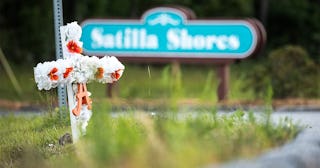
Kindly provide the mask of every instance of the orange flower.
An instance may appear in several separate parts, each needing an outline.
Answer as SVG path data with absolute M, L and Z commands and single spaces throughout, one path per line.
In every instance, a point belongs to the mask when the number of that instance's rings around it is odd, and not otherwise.
M 74 53 L 82 53 L 82 48 L 80 46 L 79 47 L 75 41 L 72 40 L 68 42 L 67 47 L 69 51 L 69 52 Z
M 103 78 L 104 69 L 102 67 L 98 67 L 97 70 L 96 74 L 96 78 L 99 79 Z
M 121 76 L 120 71 L 122 70 L 120 69 L 118 70 L 117 70 L 113 73 L 111 74 L 112 78 L 118 80 Z
M 68 67 L 70 68 L 66 68 L 66 70 L 63 74 L 63 77 L 66 78 L 67 78 L 72 71 L 73 71 L 73 67 Z
M 59 77 L 57 77 L 59 76 L 54 74 L 58 71 L 58 69 L 54 67 L 50 72 L 48 75 L 49 76 L 51 80 L 58 80 Z

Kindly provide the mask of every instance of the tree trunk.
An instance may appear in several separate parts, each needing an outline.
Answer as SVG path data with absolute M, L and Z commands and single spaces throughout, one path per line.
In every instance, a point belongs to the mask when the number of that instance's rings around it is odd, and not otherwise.
M 260 0 L 260 18 L 262 23 L 266 28 L 267 24 L 268 8 L 269 4 L 269 0 Z

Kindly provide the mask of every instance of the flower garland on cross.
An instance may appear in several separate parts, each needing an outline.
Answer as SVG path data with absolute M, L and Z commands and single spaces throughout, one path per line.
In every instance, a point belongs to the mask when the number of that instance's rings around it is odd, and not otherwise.
M 72 129 L 73 141 L 76 142 L 81 134 L 85 134 L 89 119 L 90 119 L 92 114 L 91 107 L 92 102 L 89 96 L 92 95 L 87 91 L 86 84 L 92 81 L 96 81 L 102 83 L 112 83 L 120 79 L 125 68 L 124 65 L 119 62 L 115 56 L 106 56 L 99 58 L 95 56 L 90 56 L 92 57 L 82 55 L 82 43 L 80 39 L 82 33 L 82 29 L 75 21 L 66 25 L 60 27 L 61 39 L 63 54 L 63 59 L 59 59 L 55 61 L 39 63 L 34 68 L 34 73 L 35 81 L 39 90 L 49 90 L 58 86 L 63 85 L 67 86 L 68 100 L 71 124 Z

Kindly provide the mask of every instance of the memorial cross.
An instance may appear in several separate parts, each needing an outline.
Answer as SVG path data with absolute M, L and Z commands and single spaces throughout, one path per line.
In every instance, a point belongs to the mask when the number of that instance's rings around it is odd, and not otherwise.
M 48 90 L 63 85 L 67 86 L 68 102 L 73 142 L 77 142 L 81 135 L 85 134 L 89 119 L 91 118 L 92 112 L 91 110 L 92 102 L 90 98 L 91 93 L 87 91 L 86 85 L 88 82 L 95 81 L 102 83 L 112 83 L 116 81 L 121 77 L 125 67 L 115 57 L 111 56 L 98 57 L 92 56 L 91 57 L 82 55 L 82 43 L 80 39 L 82 33 L 82 29 L 75 21 L 66 25 L 60 27 L 61 38 L 61 42 L 63 53 L 63 59 L 59 59 L 55 61 L 39 63 L 34 68 L 34 73 L 35 81 L 39 90 Z

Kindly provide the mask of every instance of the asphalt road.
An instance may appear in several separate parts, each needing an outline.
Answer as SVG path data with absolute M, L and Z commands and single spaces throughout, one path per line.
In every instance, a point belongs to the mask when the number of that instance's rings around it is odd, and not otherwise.
M 272 120 L 276 122 L 280 120 L 281 118 L 283 119 L 286 117 L 291 118 L 293 121 L 293 123 L 297 123 L 299 124 L 308 126 L 308 129 L 319 129 L 320 131 L 320 109 L 319 111 L 315 111 L 299 112 L 276 112 L 272 114 Z
M 272 113 L 272 120 L 276 123 L 283 119 L 287 117 L 287 118 L 292 119 L 293 123 L 297 123 L 302 125 L 306 125 L 310 127 L 310 129 L 319 129 L 320 131 L 320 109 L 318 109 L 303 111 L 303 109 L 299 110 L 296 110 L 292 111 L 292 109 L 290 110 L 286 110 L 276 111 Z M 14 112 L 6 110 L 1 110 L 0 108 L 0 116 L 9 115 L 29 116 L 45 114 L 43 112 L 35 110 L 29 111 L 14 111 Z M 197 115 L 199 113 L 195 112 L 190 112 L 185 113 L 182 113 L 181 116 L 183 119 L 183 116 Z M 218 114 L 230 114 L 233 112 L 231 111 L 219 111 Z M 114 115 L 113 116 L 121 115 L 125 115 L 127 113 L 123 112 L 116 112 L 112 114 Z M 155 112 L 150 112 L 150 114 L 158 114 Z M 261 112 L 257 112 L 258 117 Z

